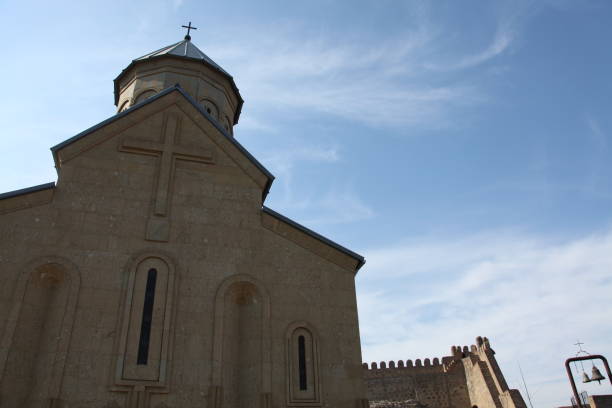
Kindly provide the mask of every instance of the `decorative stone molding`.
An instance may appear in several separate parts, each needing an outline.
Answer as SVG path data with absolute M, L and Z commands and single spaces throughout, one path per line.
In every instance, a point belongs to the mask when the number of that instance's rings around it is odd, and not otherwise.
M 125 267 L 125 283 L 120 318 L 117 329 L 119 335 L 116 345 L 116 358 L 113 371 L 113 385 L 110 390 L 128 393 L 128 407 L 140 407 L 142 403 L 147 406 L 150 394 L 161 394 L 169 392 L 169 381 L 172 355 L 173 323 L 175 296 L 175 289 L 178 284 L 178 274 L 173 260 L 171 256 L 158 250 L 146 250 L 133 257 Z M 155 354 L 160 356 L 158 361 L 154 360 L 151 366 L 143 365 L 139 367 L 132 367 L 128 356 L 134 353 L 138 337 L 133 334 L 135 329 L 140 336 L 140 326 L 134 324 L 133 310 L 138 309 L 132 307 L 136 294 L 136 285 L 142 287 L 143 271 L 154 268 L 159 274 L 159 286 L 155 290 L 155 309 L 163 311 L 163 315 L 156 316 L 159 322 L 153 321 L 153 326 L 157 325 L 161 332 L 151 332 L 151 345 L 157 350 Z

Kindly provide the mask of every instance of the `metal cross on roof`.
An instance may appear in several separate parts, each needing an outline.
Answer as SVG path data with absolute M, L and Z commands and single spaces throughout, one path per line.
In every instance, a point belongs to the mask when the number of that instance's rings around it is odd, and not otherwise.
M 582 347 L 583 344 L 586 344 L 579 341 L 581 340 L 577 340 L 577 343 L 573 344 L 577 346 L 578 346 L 579 350 L 576 355 L 578 356 L 580 353 L 584 353 L 588 355 L 589 353 L 585 350 Z
M 197 28 L 192 26 L 191 27 L 191 22 L 189 22 L 188 26 L 182 25 L 183 28 L 187 28 L 187 33 L 185 37 L 184 36 L 185 40 L 191 40 L 190 31 L 192 29 L 197 30 Z

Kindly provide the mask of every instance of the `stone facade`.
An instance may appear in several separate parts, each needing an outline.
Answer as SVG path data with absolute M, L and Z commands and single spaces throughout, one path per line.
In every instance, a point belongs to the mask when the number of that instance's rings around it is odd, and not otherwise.
M 439 358 L 411 361 L 396 361 L 364 364 L 364 375 L 371 407 L 411 407 L 422 406 L 440 408 L 468 408 L 472 407 L 487 408 L 527 408 L 518 390 L 509 389 L 494 356 L 494 352 L 486 338 L 477 337 L 477 345 L 458 347 L 453 345 L 450 356 Z
M 218 116 L 211 115 L 188 86 L 172 85 L 52 149 L 58 173 L 58 182 L 0 195 L 0 214 L 0 404 L 1 408 L 41 407 L 155 407 L 363 407 L 364 391 L 354 280 L 363 258 L 278 214 L 262 205 L 274 177 L 234 139 Z M 137 64 L 140 70 L 184 64 L 175 57 L 163 56 Z M 202 62 L 200 75 L 211 82 L 226 80 Z M 229 104 L 220 110 L 237 113 L 237 106 Z M 195 70 L 194 59 L 183 62 Z
M 354 278 L 365 259 L 262 205 L 275 178 L 233 138 L 232 127 L 238 120 L 243 102 L 232 77 L 186 39 L 133 61 L 115 80 L 116 115 L 52 148 L 59 181 L 0 195 L 0 383 L 0 408 L 167 408 L 171 407 L 242 408 L 300 407 L 367 408 L 366 392 L 375 407 L 525 407 L 517 392 L 507 389 L 487 342 L 434 362 L 362 368 Z

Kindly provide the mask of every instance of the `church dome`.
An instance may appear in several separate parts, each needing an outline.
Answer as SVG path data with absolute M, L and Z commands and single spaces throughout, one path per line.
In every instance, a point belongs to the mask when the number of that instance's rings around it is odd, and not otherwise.
M 243 103 L 242 98 L 232 76 L 191 42 L 191 36 L 186 36 L 184 40 L 167 46 L 134 59 L 119 75 L 114 81 L 115 87 L 115 104 L 120 112 L 129 108 L 139 103 L 169 87 L 178 84 L 203 107 L 210 116 L 217 121 L 231 134 L 232 128 L 238 121 Z

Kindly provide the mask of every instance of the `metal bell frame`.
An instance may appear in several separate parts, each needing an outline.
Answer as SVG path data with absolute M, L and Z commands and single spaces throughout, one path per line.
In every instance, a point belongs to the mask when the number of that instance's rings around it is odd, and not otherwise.
M 611 385 L 612 385 L 612 373 L 609 365 L 607 360 L 604 356 L 600 355 L 589 355 L 587 356 L 578 356 L 569 358 L 565 361 L 565 365 L 566 369 L 570 382 L 575 400 L 579 408 L 585 408 L 581 402 L 571 370 L 570 363 L 577 361 L 593 360 L 598 359 L 603 361 L 606 372 Z M 589 380 L 589 382 L 595 380 L 599 381 L 606 379 L 601 374 L 597 368 L 593 365 L 592 376 L 593 378 Z M 588 377 L 585 372 L 583 377 L 589 378 Z

